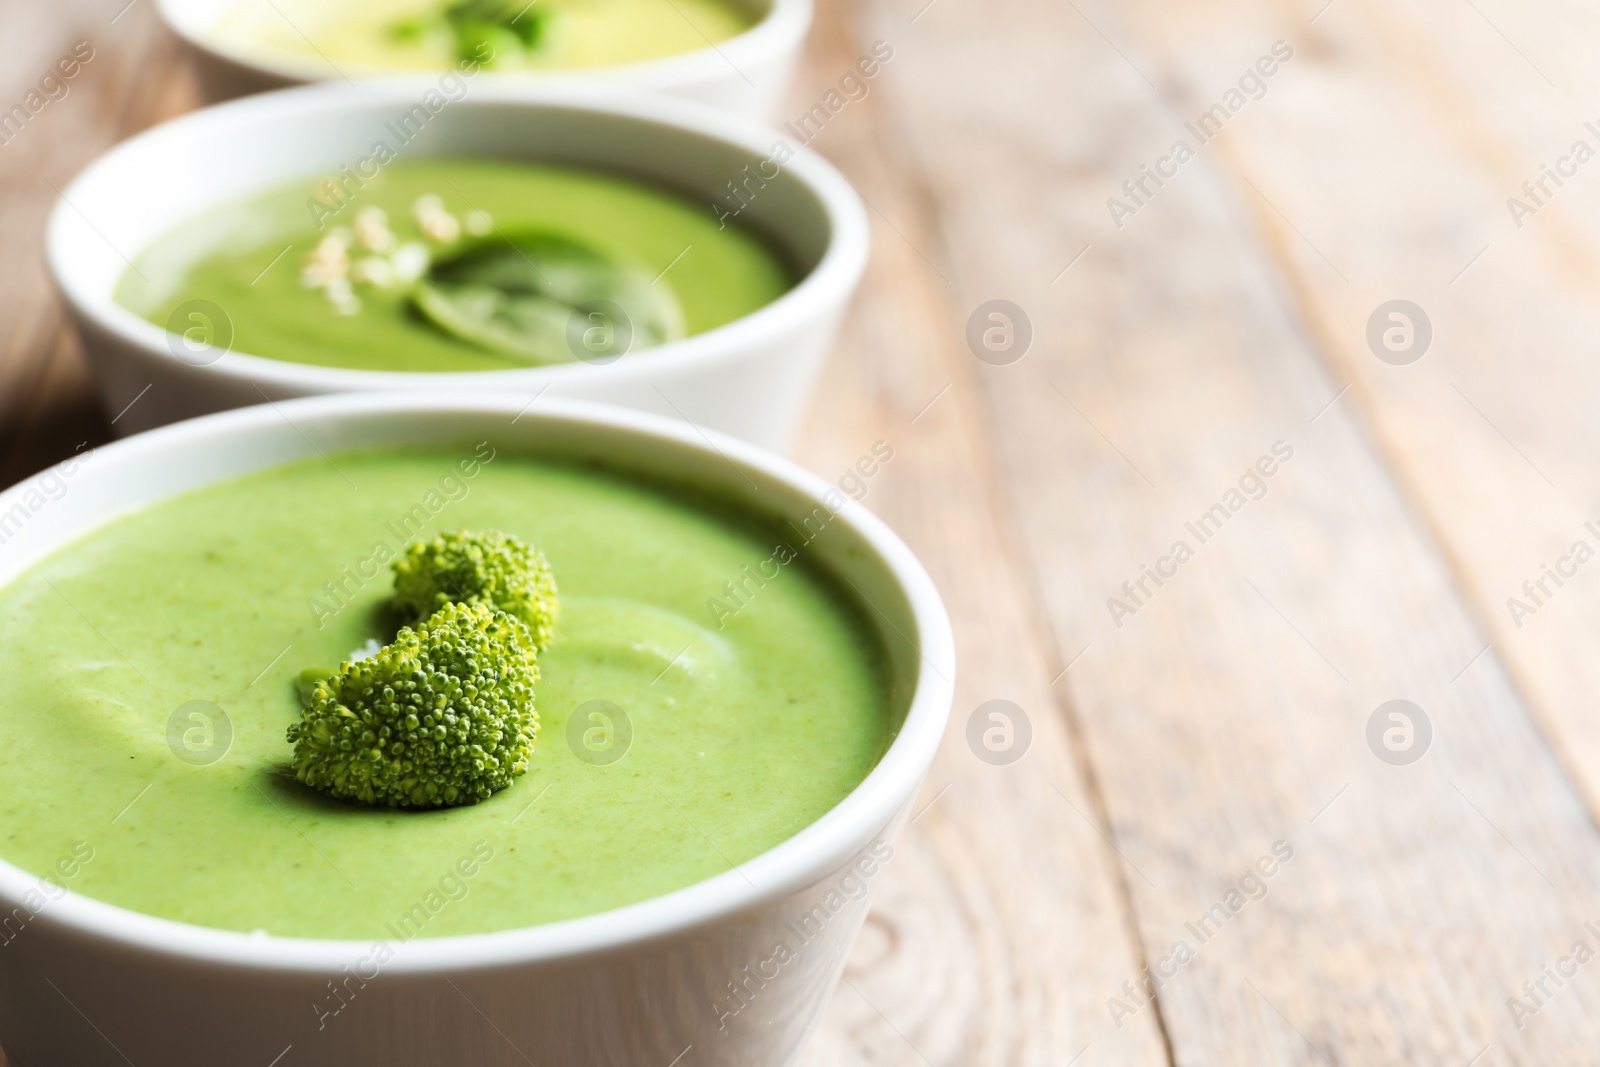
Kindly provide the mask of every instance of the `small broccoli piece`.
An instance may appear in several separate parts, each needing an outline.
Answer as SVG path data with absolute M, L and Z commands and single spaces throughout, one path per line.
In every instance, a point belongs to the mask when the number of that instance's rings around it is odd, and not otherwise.
M 534 644 L 523 622 L 485 602 L 444 605 L 416 628 L 402 628 L 394 641 L 370 658 L 343 664 L 338 672 L 316 684 L 300 722 L 288 728 L 288 740 L 295 745 L 293 764 L 300 782 L 339 798 L 398 808 L 430 808 L 477 803 L 506 787 L 526 771 L 539 726 L 532 693 L 538 674 Z
M 548 563 L 539 551 L 517 538 L 498 531 L 480 532 L 445 533 L 431 541 L 413 543 L 393 565 L 395 580 L 394 608 L 418 624 L 446 604 L 483 600 L 520 620 L 529 629 L 535 649 L 542 652 L 551 642 L 558 609 L 556 584 Z
M 420 42 L 433 38 L 453 42 L 457 58 L 465 63 L 476 62 L 492 67 L 550 50 L 554 44 L 552 28 L 559 18 L 558 12 L 520 0 L 458 0 L 437 10 L 398 21 L 389 27 L 390 36 L 399 41 Z

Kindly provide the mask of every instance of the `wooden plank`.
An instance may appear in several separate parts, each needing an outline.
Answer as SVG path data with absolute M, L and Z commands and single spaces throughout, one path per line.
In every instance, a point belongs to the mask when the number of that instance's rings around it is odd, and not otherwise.
M 1493 649 L 1470 672 L 1497 657 L 1532 708 L 1562 768 L 1575 780 L 1593 819 L 1600 803 L 1600 730 L 1592 713 L 1600 680 L 1594 657 L 1600 592 L 1577 562 L 1600 546 L 1593 528 L 1597 482 L 1590 459 L 1599 440 L 1591 411 L 1600 383 L 1590 352 L 1597 323 L 1591 293 L 1600 276 L 1600 227 L 1587 168 L 1560 182 L 1546 175 L 1579 142 L 1600 149 L 1584 99 L 1592 99 L 1596 74 L 1581 58 L 1600 38 L 1600 21 L 1591 7 L 1566 3 L 1530 9 L 1489 2 L 1464 7 L 1420 0 L 1396 5 L 1355 4 L 1334 9 L 1318 23 L 1318 52 L 1339 54 L 1345 62 L 1315 71 L 1316 90 L 1286 93 L 1256 122 L 1229 130 L 1229 164 L 1239 180 L 1259 188 L 1255 217 L 1337 376 L 1343 380 L 1456 574 Z M 1434 346 L 1415 363 L 1393 366 L 1376 359 L 1365 337 L 1366 321 L 1380 302 L 1403 295 L 1423 307 L 1433 326 Z M 1593 985 L 1578 984 L 1506 1038 L 1518 1054 L 1537 1062 L 1541 1040 L 1594 1041 Z M 1357 179 L 1349 154 L 1363 145 L 1382 145 L 1382 192 Z M 1529 942 L 1514 960 L 1513 986 L 1543 965 L 1549 946 Z M 1350 279 L 1338 283 L 1286 223 L 1291 218 Z M 1168 20 L 1166 43 L 1177 54 L 1186 26 Z M 1263 13 L 1240 5 L 1233 15 L 1252 23 Z M 1261 209 L 1264 196 L 1283 214 Z M 1576 575 L 1548 576 L 1556 565 Z
M 1233 165 L 1342 264 L 1351 284 L 1327 284 L 1303 242 L 1287 237 L 1282 218 L 1259 220 L 1341 379 L 1347 381 L 1469 591 L 1486 633 L 1535 708 L 1564 763 L 1600 813 L 1600 724 L 1590 712 L 1600 685 L 1600 667 L 1590 652 L 1600 634 L 1600 589 L 1580 572 L 1572 582 L 1545 577 L 1581 539 L 1594 551 L 1600 539 L 1584 525 L 1598 516 L 1593 455 L 1600 438 L 1592 412 L 1600 375 L 1589 353 L 1600 322 L 1590 295 L 1600 280 L 1600 226 L 1588 169 L 1559 185 L 1544 176 L 1580 140 L 1600 153 L 1593 119 L 1569 94 L 1592 95 L 1597 79 L 1573 52 L 1600 39 L 1594 10 L 1563 4 L 1560 23 L 1499 4 L 1472 8 L 1421 0 L 1393 7 L 1358 4 L 1336 9 L 1318 23 L 1320 34 L 1349 58 L 1350 69 L 1327 76 L 1320 105 L 1289 93 L 1256 123 L 1231 132 Z M 1428 314 L 1436 340 L 1419 362 L 1393 367 L 1375 359 L 1364 338 L 1366 320 L 1380 303 L 1404 292 Z M 1344 180 L 1352 171 L 1346 154 L 1358 138 L 1386 146 L 1382 196 Z M 1340 123 L 1326 122 L 1328 93 L 1339 99 Z M 1311 175 L 1331 176 L 1326 189 L 1310 194 Z M 1294 150 L 1284 152 L 1282 134 L 1293 127 Z M 1533 211 L 1512 216 L 1511 198 Z M 1360 219 L 1355 233 L 1333 221 Z
M 840 478 L 880 439 L 895 449 L 895 459 L 867 483 L 865 501 L 904 535 L 932 571 L 955 621 L 961 674 L 951 730 L 919 804 L 928 805 L 906 834 L 806 1064 L 1002 1064 L 1061 1067 L 1094 1043 L 1094 1064 L 1166 1063 L 1158 1017 L 1150 1012 L 1117 1035 L 1101 1034 L 1105 992 L 1136 972 L 1140 955 L 1115 854 L 1096 828 L 1102 819 L 1080 749 L 1056 711 L 1048 683 L 1064 664 L 1052 663 L 1014 542 L 996 520 L 1003 494 L 973 387 L 977 368 L 963 341 L 946 328 L 957 310 L 920 175 L 908 166 L 879 100 L 925 91 L 900 64 L 918 42 L 907 22 L 874 33 L 851 23 L 854 6 L 831 0 L 822 4 L 805 71 L 791 100 L 791 116 L 808 112 L 881 40 L 895 50 L 863 100 L 847 105 L 811 144 L 838 163 L 872 204 L 875 247 L 867 278 L 820 388 L 799 454 L 824 477 Z M 983 701 L 1011 700 L 1026 713 L 1034 734 L 1026 757 L 1007 767 L 978 760 L 966 741 L 967 718 Z
M 1484 633 L 1453 572 L 1378 456 L 1361 410 L 1345 400 L 1323 411 L 1342 387 L 1298 317 L 1295 286 L 1338 292 L 1355 248 L 1405 279 L 1394 245 L 1359 245 L 1376 231 L 1439 235 L 1414 219 L 1366 220 L 1391 187 L 1392 129 L 1347 102 L 1352 94 L 1395 109 L 1384 90 L 1411 75 L 1403 63 L 1375 72 L 1306 26 L 1312 10 L 1261 3 L 1051 5 L 1013 0 L 985 8 L 994 34 L 976 38 L 956 4 L 931 8 L 897 72 L 915 91 L 886 93 L 895 129 L 929 178 L 941 245 L 959 272 L 964 310 L 999 295 L 1027 308 L 1037 340 L 1021 363 L 981 370 L 981 391 L 1020 535 L 1061 662 L 1089 647 L 1063 682 L 1103 790 L 1151 962 L 1180 940 L 1195 953 L 1158 992 L 1176 1063 L 1581 1063 L 1593 1047 L 1597 993 L 1591 976 L 1555 987 L 1520 1031 L 1506 1004 L 1583 938 L 1600 876 L 1600 841 L 1581 798 L 1541 735 Z M 1156 159 L 1281 36 L 1300 49 L 1265 96 L 1229 119 L 1225 142 L 1204 146 L 1118 230 L 1105 201 Z M 1392 767 L 1368 748 L 1366 725 L 1379 704 L 1398 697 L 1417 702 L 1433 724 L 1433 742 L 1419 763 Z M 1255 168 L 1277 166 L 1300 182 L 1258 206 L 1248 183 L 1228 180 L 1226 146 L 1249 129 Z M 1265 497 L 1228 509 L 1230 488 L 1280 440 L 1295 452 L 1265 483 Z M 1232 910 L 1228 898 L 1277 840 L 1294 848 L 1294 859 L 1243 887 L 1266 895 Z M 1124 593 L 1180 539 L 1195 552 L 1160 585 Z M 1508 366 L 1490 396 L 1551 397 Z M 1221 503 L 1226 524 L 1203 541 L 1185 525 Z M 1488 450 L 1451 422 L 1433 447 Z M 1428 175 L 1436 200 L 1463 195 L 1445 166 Z M 1357 341 L 1376 299 L 1336 321 Z M 1227 918 L 1205 938 L 1188 927 L 1221 903 Z M 1291 244 L 1297 272 L 1286 287 L 1273 255 Z M 1114 596 L 1136 610 L 1118 626 L 1106 604 Z M 875 25 L 893 25 L 904 12 L 874 5 Z M 1316 196 L 1339 205 L 1302 216 Z M 1292 152 L 1320 138 L 1310 162 Z M 1462 63 L 1500 63 L 1477 52 Z

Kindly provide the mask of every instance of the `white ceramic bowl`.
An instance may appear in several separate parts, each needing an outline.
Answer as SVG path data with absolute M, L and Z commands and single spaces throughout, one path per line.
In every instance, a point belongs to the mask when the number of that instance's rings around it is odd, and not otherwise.
M 796 287 L 758 311 L 716 329 L 599 365 L 583 362 L 502 371 L 444 374 L 388 372 L 309 366 L 231 351 L 203 367 L 178 358 L 182 340 L 114 302 L 112 293 L 132 258 L 173 227 L 199 213 L 368 158 L 376 140 L 395 140 L 386 129 L 435 82 L 405 79 L 349 85 L 315 86 L 252 97 L 179 118 L 128 140 L 99 159 L 73 181 L 53 211 L 47 237 L 48 264 L 84 340 L 101 395 L 118 432 L 129 433 L 188 417 L 269 400 L 350 391 L 469 389 L 594 400 L 672 415 L 780 450 L 786 447 L 865 264 L 869 240 L 866 213 L 848 180 L 803 146 L 762 187 L 754 184 L 736 221 L 753 227 L 787 255 L 802 276 Z M 521 88 L 473 83 L 464 97 L 441 108 L 402 151 L 404 157 L 474 155 L 561 163 L 635 175 L 726 211 L 737 205 L 727 185 L 773 157 L 777 135 L 759 125 L 688 103 L 604 86 L 563 84 Z
M 955 667 L 950 624 L 931 580 L 904 544 L 865 508 L 789 462 L 729 437 L 704 436 L 671 420 L 601 405 L 541 400 L 526 410 L 515 397 L 368 394 L 315 398 L 239 410 L 179 424 L 102 448 L 64 473 L 56 468 L 0 494 L 0 516 L 24 508 L 0 554 L 0 583 L 108 519 L 198 487 L 296 459 L 360 447 L 490 440 L 499 451 L 584 459 L 649 476 L 689 480 L 757 513 L 801 524 L 821 508 L 837 514 L 802 552 L 859 591 L 890 655 L 894 697 L 906 715 L 894 742 L 869 776 L 830 812 L 790 840 L 726 873 L 665 896 L 597 915 L 527 929 L 408 941 L 373 975 L 373 943 L 272 938 L 202 928 L 139 914 L 68 892 L 27 913 L 37 878 L 0 861 L 0 914 L 30 915 L 0 946 L 0 1038 L 16 1067 L 124 1067 L 128 1062 L 176 1067 L 277 1063 L 290 1067 L 466 1067 L 603 1064 L 667 1067 L 690 1046 L 695 1067 L 777 1067 L 791 1062 L 837 980 L 892 842 L 945 731 Z M 323 1020 L 314 1005 L 327 1001 L 329 980 L 349 984 L 347 967 L 358 977 L 348 1009 Z M 50 478 L 67 487 L 34 509 L 28 492 Z M 790 945 L 794 959 L 774 961 L 778 943 Z
M 702 102 L 753 118 L 771 120 L 783 98 L 813 17 L 813 0 L 743 0 L 760 18 L 750 30 L 716 46 L 656 60 L 598 68 L 561 75 L 624 84 Z M 209 32 L 220 16 L 242 0 L 158 0 L 158 9 L 165 23 L 190 47 L 198 63 L 203 91 L 209 100 L 217 101 L 255 92 L 318 81 L 387 74 L 346 66 L 336 69 L 326 61 L 284 53 L 274 56 L 240 54 L 210 39 Z M 552 76 L 529 73 L 494 74 L 495 78 L 538 84 Z

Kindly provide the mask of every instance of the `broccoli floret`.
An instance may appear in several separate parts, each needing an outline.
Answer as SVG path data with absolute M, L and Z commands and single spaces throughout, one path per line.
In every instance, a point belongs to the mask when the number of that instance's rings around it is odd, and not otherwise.
M 421 41 L 437 34 L 447 34 L 454 42 L 457 58 L 464 62 L 477 61 L 488 67 L 551 49 L 552 25 L 559 17 L 557 12 L 517 0 L 458 0 L 439 11 L 405 19 L 392 25 L 389 30 L 394 38 L 403 41 Z
M 343 664 L 337 673 L 316 683 L 301 721 L 288 729 L 297 777 L 302 783 L 340 798 L 399 808 L 429 808 L 476 803 L 504 788 L 526 771 L 539 724 L 532 693 L 538 672 L 533 640 L 523 622 L 485 602 L 446 604 L 415 628 L 402 628 L 394 641 L 370 658 Z
M 551 642 L 558 609 L 557 590 L 553 575 L 542 553 L 521 540 L 498 531 L 480 532 L 445 533 L 431 541 L 414 543 L 394 562 L 395 582 L 394 608 L 418 624 L 446 604 L 483 600 L 520 620 L 528 629 L 536 649 L 542 652 Z

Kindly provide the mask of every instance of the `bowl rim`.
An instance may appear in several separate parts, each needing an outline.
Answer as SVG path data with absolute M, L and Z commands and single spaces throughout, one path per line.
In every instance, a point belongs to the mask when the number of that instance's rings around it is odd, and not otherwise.
M 418 425 L 407 416 L 462 415 L 588 427 L 686 450 L 732 464 L 751 484 L 781 487 L 821 505 L 829 494 L 843 497 L 834 518 L 852 530 L 905 599 L 917 632 L 911 642 L 919 659 L 906 715 L 893 742 L 864 779 L 823 816 L 768 850 L 722 873 L 654 898 L 585 916 L 526 928 L 408 940 L 383 967 L 385 973 L 431 974 L 453 970 L 545 962 L 648 943 L 750 911 L 823 879 L 855 853 L 887 835 L 898 814 L 908 809 L 944 737 L 954 693 L 955 653 L 951 623 L 933 581 L 907 545 L 873 512 L 797 464 L 747 442 L 682 421 L 610 405 L 567 399 L 525 400 L 499 393 L 340 393 L 236 409 L 172 424 L 101 447 L 91 462 L 129 464 L 208 454 L 195 446 L 226 438 L 245 441 L 295 432 L 320 451 L 306 434 L 372 420 Z M 384 938 L 353 940 L 282 937 L 210 928 L 138 912 L 66 889 L 35 912 L 35 921 L 116 947 L 199 963 L 278 971 L 326 973 L 372 952 Z M 15 908 L 41 880 L 0 857 L 0 907 Z M 28 566 L 127 513 L 120 511 L 47 537 L 47 547 Z M 32 477 L 0 493 L 0 513 L 18 501 L 36 479 Z M 210 472 L 206 486 L 274 464 Z
M 685 52 L 640 61 L 558 71 L 493 72 L 493 77 L 532 81 L 550 78 L 615 79 L 660 91 L 670 91 L 697 83 L 725 78 L 732 74 L 746 80 L 743 69 L 764 64 L 800 48 L 814 18 L 814 0 L 771 0 L 765 13 L 748 29 L 722 42 Z M 293 86 L 332 80 L 312 73 L 291 62 L 275 65 L 262 56 L 253 56 L 231 50 L 205 38 L 204 32 L 175 13 L 179 0 L 157 0 L 156 6 L 161 22 L 187 45 L 210 58 Z M 358 79 L 381 78 L 396 72 L 389 69 L 351 67 L 351 74 Z M 307 66 L 316 61 L 308 58 Z
M 231 350 L 210 365 L 198 368 L 179 360 L 170 347 L 173 334 L 114 301 L 114 287 L 92 286 L 73 260 L 70 234 L 89 221 L 76 206 L 94 189 L 116 182 L 129 161 L 172 144 L 203 141 L 249 123 L 292 125 L 317 115 L 414 102 L 434 78 L 408 76 L 365 80 L 355 84 L 321 83 L 264 93 L 200 109 L 156 125 L 114 146 L 79 172 L 56 199 L 46 230 L 45 257 L 51 278 L 75 314 L 123 345 L 187 371 L 217 376 L 237 385 L 258 385 L 292 395 L 398 389 L 532 388 L 545 383 L 585 380 L 619 365 L 598 366 L 580 362 L 484 371 L 388 371 L 302 364 Z M 870 226 L 863 203 L 853 184 L 822 156 L 765 125 L 700 104 L 624 86 L 553 79 L 534 85 L 488 82 L 442 112 L 441 116 L 484 106 L 589 112 L 649 123 L 686 137 L 714 140 L 761 158 L 771 158 L 780 143 L 793 153 L 781 167 L 819 203 L 830 230 L 821 258 L 796 284 L 771 303 L 712 330 L 627 355 L 622 362 L 635 374 L 713 367 L 739 353 L 761 348 L 848 300 L 864 272 L 870 243 Z M 210 198 L 193 207 L 195 213 L 223 202 Z M 123 255 L 108 243 L 108 254 Z

